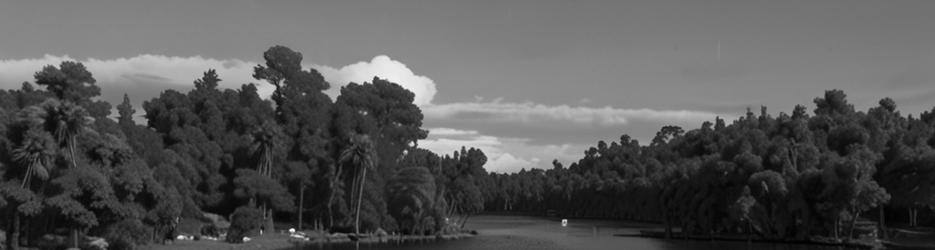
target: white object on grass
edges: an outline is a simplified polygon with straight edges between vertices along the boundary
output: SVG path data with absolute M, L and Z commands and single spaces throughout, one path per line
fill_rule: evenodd
M 562 219 L 561 223 L 562 227 L 567 227 L 568 221 L 567 219 Z

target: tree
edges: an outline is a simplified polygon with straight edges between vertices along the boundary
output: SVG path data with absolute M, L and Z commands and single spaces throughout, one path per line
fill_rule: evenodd
M 85 109 L 70 102 L 59 102 L 55 100 L 49 100 L 40 105 L 44 110 L 45 118 L 45 126 L 50 129 L 61 146 L 66 149 L 68 158 L 71 162 L 71 167 L 77 167 L 77 161 L 78 155 L 76 150 L 77 142 L 77 136 L 87 128 L 91 122 Z
M 330 141 L 331 106 L 332 102 L 330 98 L 322 92 L 331 85 L 316 70 L 312 69 L 305 70 L 301 69 L 302 54 L 283 46 L 273 46 L 264 53 L 265 65 L 257 65 L 254 69 L 254 78 L 258 80 L 264 80 L 275 87 L 272 98 L 276 105 L 275 118 L 285 135 L 290 138 L 283 149 L 285 160 L 292 163 L 303 162 L 308 164 L 290 164 L 289 171 L 329 173 L 332 175 L 321 179 L 330 183 L 324 191 L 328 193 L 325 203 L 328 211 L 329 224 L 333 226 L 332 203 L 337 188 L 335 184 L 340 175 L 339 170 L 328 166 L 337 166 L 332 162 L 335 156 L 333 151 L 329 149 Z M 290 182 L 297 183 L 300 201 L 298 215 L 302 217 L 305 194 L 304 190 L 311 180 L 301 180 L 294 178 L 288 178 Z
M 789 190 L 783 177 L 780 173 L 770 170 L 766 170 L 754 174 L 750 176 L 748 185 L 752 191 L 753 196 L 756 198 L 756 204 L 759 211 L 757 219 L 761 229 L 768 230 L 767 234 L 774 235 L 784 236 L 783 219 L 781 215 L 783 207 L 780 206 L 786 203 Z
M 273 209 L 280 211 L 287 211 L 293 209 L 293 205 L 292 198 L 280 183 L 251 169 L 237 169 L 237 177 L 233 180 L 235 188 L 234 195 L 240 198 L 249 200 L 248 204 L 255 205 L 256 203 L 263 204 L 267 204 Z M 267 219 L 264 214 L 263 220 Z M 273 230 L 271 227 L 266 230 Z
M 737 199 L 731 206 L 731 214 L 734 220 L 736 220 L 744 224 L 745 229 L 744 230 L 748 237 L 749 242 L 753 229 L 751 215 L 753 207 L 756 205 L 756 199 L 752 196 L 751 191 L 749 187 L 744 187 L 744 188 L 741 194 Z
M 29 187 L 31 177 L 35 176 L 41 180 L 47 180 L 54 165 L 54 159 L 57 148 L 53 138 L 49 133 L 37 128 L 27 130 L 23 140 L 19 146 L 13 150 L 13 159 L 22 165 L 26 167 L 26 171 L 22 180 L 22 186 L 24 189 Z
M 89 102 L 91 97 L 100 96 L 100 88 L 95 85 L 96 80 L 93 77 L 87 70 L 82 63 L 71 61 L 63 61 L 58 68 L 51 65 L 46 66 L 40 71 L 35 73 L 36 84 L 46 86 L 47 90 L 60 100 L 80 103 Z
M 339 160 L 340 163 L 356 167 L 357 176 L 355 181 L 358 191 L 355 213 L 355 233 L 360 234 L 359 226 L 360 208 L 362 201 L 364 188 L 366 180 L 366 171 L 375 167 L 377 161 L 377 157 L 373 143 L 367 135 L 357 135 L 352 137 L 349 147 L 342 151 Z
M 375 77 L 371 83 L 351 83 L 343 87 L 333 107 L 334 116 L 332 134 L 337 155 L 349 146 L 350 139 L 358 134 L 367 134 L 373 142 L 378 160 L 372 175 L 368 175 L 368 184 L 362 192 L 368 197 L 361 212 L 366 222 L 376 225 L 390 225 L 392 221 L 387 212 L 383 192 L 387 179 L 395 174 L 405 153 L 418 146 L 417 142 L 427 136 L 427 131 L 421 128 L 423 116 L 419 107 L 413 104 L 414 94 L 397 84 Z M 354 179 L 356 173 L 347 170 L 347 179 Z
M 397 222 L 401 231 L 413 234 L 428 229 L 434 221 L 430 220 L 435 207 L 435 197 L 436 187 L 434 178 L 427 168 L 419 166 L 412 166 L 401 169 L 398 174 L 393 177 L 387 185 L 386 194 L 390 214 Z
M 314 70 L 310 71 L 302 71 L 301 62 L 303 58 L 302 54 L 284 46 L 278 45 L 270 48 L 263 55 L 267 66 L 259 65 L 255 66 L 253 77 L 259 80 L 265 80 L 275 87 L 272 97 L 277 106 L 281 106 L 285 101 L 287 93 L 286 88 L 291 82 L 309 82 L 307 78 L 321 78 L 320 74 Z M 314 91 L 326 90 L 329 86 L 326 81 L 320 80 L 313 85 L 303 85 Z
M 831 90 L 825 91 L 823 98 L 819 97 L 814 99 L 814 103 L 816 104 L 815 115 L 846 115 L 855 111 L 853 105 L 848 103 L 846 99 L 846 94 L 841 90 L 834 89 L 836 90 Z
M 244 237 L 251 231 L 257 229 L 262 222 L 262 212 L 252 206 L 241 206 L 234 211 L 231 216 L 231 224 L 230 229 L 226 238 L 227 242 L 234 243 L 242 243 Z
M 313 184 L 312 179 L 315 175 L 321 173 L 313 173 L 309 163 L 294 161 L 290 161 L 285 164 L 285 171 L 286 183 L 298 186 L 298 196 L 295 226 L 297 230 L 303 230 L 304 216 L 306 209 L 305 191 L 306 187 Z
M 272 179 L 272 172 L 274 153 L 281 151 L 285 137 L 282 133 L 281 128 L 273 122 L 264 122 L 261 126 L 255 129 L 253 133 L 253 144 L 250 149 L 258 158 L 257 172 L 261 175 Z M 263 202 L 261 206 L 266 230 L 274 230 L 273 216 L 271 209 L 267 209 L 267 203 Z
M 10 152 L 12 160 L 24 169 L 18 187 L 13 187 L 11 182 L 4 184 L 4 195 L 13 203 L 11 216 L 13 223 L 12 227 L 7 230 L 10 248 L 17 249 L 19 245 L 21 215 L 36 215 L 42 209 L 40 197 L 32 189 L 31 181 L 34 176 L 43 181 L 47 180 L 50 176 L 51 171 L 55 168 L 54 161 L 58 153 L 58 147 L 51 134 L 44 130 L 45 126 L 41 108 L 32 107 L 20 111 L 15 121 L 8 132 L 14 147 Z
M 133 118 L 133 114 L 136 112 L 133 108 L 129 98 L 127 94 L 125 93 L 123 98 L 123 102 L 117 106 L 119 116 L 118 117 L 118 123 L 123 126 L 128 126 L 135 125 Z
M 107 117 L 110 113 L 111 105 L 104 101 L 95 101 L 91 99 L 100 95 L 100 87 L 95 85 L 96 81 L 91 74 L 81 63 L 72 61 L 63 61 L 58 68 L 51 65 L 46 66 L 42 70 L 34 74 L 36 84 L 46 86 L 46 88 L 54 97 L 63 102 L 71 102 L 87 110 L 88 115 L 98 119 Z
M 271 177 L 274 157 L 274 153 L 282 150 L 285 139 L 281 128 L 273 122 L 264 122 L 258 127 L 254 129 L 252 135 L 253 141 L 250 150 L 258 159 L 257 171 L 262 175 Z

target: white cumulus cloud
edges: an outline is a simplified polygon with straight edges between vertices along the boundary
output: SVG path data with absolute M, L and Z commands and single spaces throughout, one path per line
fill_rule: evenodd
M 375 76 L 398 84 L 414 93 L 415 97 L 414 103 L 419 106 L 430 105 L 437 91 L 436 86 L 433 80 L 425 76 L 415 74 L 406 64 L 392 59 L 388 56 L 384 55 L 378 55 L 368 62 L 362 61 L 338 68 L 322 65 L 313 66 L 323 75 L 328 82 L 332 84 L 332 89 L 328 90 L 329 95 L 333 97 L 337 96 L 341 87 L 352 82 L 358 83 L 371 82 Z
M 577 152 L 584 150 L 584 145 L 563 144 L 559 145 L 549 144 L 533 144 L 528 139 L 516 138 L 504 138 L 482 134 L 474 130 L 465 130 L 449 128 L 429 128 L 429 136 L 424 140 L 419 141 L 419 146 L 441 155 L 451 154 L 455 151 L 460 150 L 462 146 L 469 148 L 474 147 L 482 150 L 488 159 L 484 167 L 489 171 L 503 173 L 516 172 L 521 169 L 540 168 L 549 168 L 553 158 L 566 163 L 577 160 Z

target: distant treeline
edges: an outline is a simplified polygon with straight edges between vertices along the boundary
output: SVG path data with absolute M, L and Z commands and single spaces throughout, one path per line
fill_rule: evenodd
M 126 248 L 161 240 L 185 220 L 210 220 L 217 217 L 232 218 L 227 241 L 238 242 L 245 234 L 263 229 L 272 232 L 274 219 L 300 228 L 313 226 L 327 230 L 350 232 L 397 231 L 407 233 L 431 233 L 458 229 L 470 215 L 483 210 L 483 197 L 479 187 L 487 178 L 484 153 L 471 147 L 442 157 L 416 146 L 428 133 L 421 128 L 423 115 L 413 102 L 414 94 L 394 83 L 375 77 L 371 83 L 352 83 L 341 88 L 341 95 L 334 101 L 322 92 L 331 86 L 315 69 L 301 69 L 302 54 L 278 45 L 264 52 L 265 65 L 256 65 L 253 77 L 275 87 L 271 100 L 261 98 L 255 84 L 243 84 L 240 89 L 217 89 L 221 78 L 211 69 L 194 82 L 194 89 L 185 93 L 170 89 L 143 103 L 145 126 L 134 123 L 134 116 L 140 116 L 127 97 L 117 107 L 116 121 L 111 118 L 111 104 L 97 99 L 101 92 L 92 75 L 81 63 L 66 61 L 57 66 L 49 65 L 35 73 L 35 83 L 24 82 L 19 90 L 0 90 L 0 225 L 7 234 L 7 244 L 14 249 L 22 245 L 34 246 L 47 233 L 70 236 L 69 245 L 78 243 L 79 235 L 104 236 L 111 242 L 112 248 Z
M 726 233 L 747 233 L 770 239 L 788 239 L 819 235 L 834 237 L 853 236 L 856 220 L 867 215 L 885 229 L 886 215 L 899 215 L 898 222 L 913 226 L 918 225 L 920 208 L 927 215 L 935 201 L 935 112 L 925 112 L 917 117 L 901 115 L 892 99 L 885 98 L 866 112 L 858 112 L 847 102 L 845 92 L 832 90 L 813 100 L 816 106 L 810 115 L 805 106 L 797 105 L 791 113 L 768 114 L 764 106 L 758 114 L 750 112 L 729 124 L 719 118 L 687 132 L 676 126 L 664 126 L 648 145 L 641 145 L 627 135 L 620 136 L 620 142 L 599 142 L 584 152 L 584 157 L 566 168 L 556 161 L 550 170 L 531 169 L 512 174 L 491 174 L 492 182 L 486 197 L 486 209 L 494 211 L 552 212 L 571 217 L 596 217 L 656 221 L 666 224 L 667 234 L 675 226 L 695 235 Z

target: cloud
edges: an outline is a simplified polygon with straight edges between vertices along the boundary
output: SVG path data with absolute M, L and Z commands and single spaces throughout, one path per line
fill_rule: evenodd
M 93 75 L 102 90 L 100 98 L 114 105 L 122 102 L 123 93 L 127 93 L 137 109 L 137 114 L 142 115 L 141 106 L 142 102 L 158 96 L 164 90 L 171 89 L 186 91 L 194 87 L 192 82 L 209 69 L 215 69 L 222 80 L 219 87 L 224 88 L 239 89 L 242 84 L 256 83 L 261 96 L 267 97 L 275 90 L 272 85 L 256 80 L 252 77 L 253 69 L 257 62 L 234 59 L 223 59 L 207 58 L 199 56 L 184 57 L 145 54 L 136 56 L 111 59 L 88 58 L 81 60 L 67 56 L 45 55 L 39 58 L 0 60 L 0 89 L 18 89 L 23 81 L 34 82 L 33 74 L 47 65 L 58 65 L 63 61 L 77 61 L 82 63 Z M 373 76 L 389 79 L 416 93 L 416 103 L 420 105 L 430 104 L 436 92 L 435 83 L 428 77 L 417 75 L 403 63 L 383 55 L 374 57 L 370 62 L 360 62 L 338 68 L 322 65 L 308 64 L 305 68 L 317 68 L 333 86 L 327 93 L 333 98 L 337 97 L 340 87 L 350 82 L 370 82 Z
M 470 135 L 478 135 L 479 133 L 478 131 L 474 130 L 462 130 L 450 128 L 434 128 L 430 130 L 433 135 L 445 136 L 449 136 Z
M 532 167 L 548 168 L 552 159 L 556 158 L 566 163 L 577 159 L 587 146 L 600 139 L 611 139 L 623 134 L 651 136 L 659 126 L 673 124 L 697 126 L 706 120 L 712 120 L 717 114 L 709 112 L 686 110 L 628 109 L 612 107 L 588 107 L 585 102 L 577 106 L 540 104 L 531 102 L 508 102 L 500 98 L 490 99 L 478 96 L 471 102 L 439 104 L 432 103 L 436 90 L 434 81 L 427 77 L 416 74 L 404 64 L 387 56 L 377 56 L 368 62 L 359 62 L 337 68 L 328 66 L 311 64 L 307 67 L 317 68 L 332 85 L 331 96 L 336 97 L 339 87 L 350 82 L 369 82 L 375 75 L 393 81 L 414 92 L 425 116 L 425 126 L 432 127 L 430 136 L 419 144 L 440 154 L 449 154 L 463 146 L 482 148 L 488 156 L 488 169 L 492 171 L 509 172 Z M 102 90 L 101 98 L 115 105 L 122 101 L 123 94 L 128 93 L 140 115 L 145 114 L 140 108 L 142 102 L 153 98 L 166 89 L 186 91 L 193 87 L 192 81 L 200 77 L 208 69 L 216 69 L 222 81 L 220 87 L 237 89 L 243 84 L 257 81 L 260 94 L 267 97 L 273 90 L 273 86 L 252 79 L 252 71 L 257 62 L 234 59 L 216 59 L 197 56 L 179 57 L 146 54 L 132 57 L 109 59 L 91 58 L 80 60 L 66 56 L 45 55 L 39 58 L 0 60 L 0 89 L 18 89 L 23 81 L 33 81 L 33 73 L 48 65 L 57 65 L 66 60 L 82 62 L 93 74 Z
M 0 88 L 7 89 L 18 89 L 23 81 L 34 82 L 33 74 L 47 65 L 57 66 L 63 61 L 79 61 L 91 72 L 101 90 L 101 98 L 115 106 L 122 101 L 123 94 L 127 93 L 138 110 L 137 114 L 141 115 L 145 112 L 139 111 L 142 102 L 155 97 L 164 90 L 173 89 L 184 91 L 193 88 L 192 82 L 203 75 L 208 69 L 215 69 L 222 80 L 219 87 L 226 88 L 239 89 L 242 84 L 256 82 L 252 77 L 252 68 L 256 63 L 235 59 L 216 59 L 197 56 L 189 57 L 182 57 L 145 54 L 139 56 L 111 59 L 101 59 L 91 58 L 80 60 L 67 56 L 46 55 L 40 58 L 12 60 L 0 60 Z M 267 84 L 258 84 L 258 88 L 261 95 L 267 96 L 274 90 Z
M 429 128 L 429 134 L 428 138 L 419 142 L 419 146 L 430 150 L 441 155 L 451 154 L 463 147 L 472 147 L 480 149 L 485 153 L 488 159 L 485 168 L 492 172 L 516 172 L 521 169 L 540 168 L 549 168 L 553 158 L 566 163 L 577 160 L 576 152 L 584 150 L 585 145 L 563 144 L 559 145 L 551 144 L 533 144 L 530 139 L 497 137 L 484 134 L 474 130 L 464 130 L 449 128 Z
M 678 122 L 699 121 L 710 120 L 718 115 L 714 113 L 701 111 L 683 110 L 624 109 L 607 106 L 600 108 L 581 106 L 557 105 L 553 106 L 529 102 L 519 103 L 503 102 L 501 98 L 488 102 L 465 102 L 426 106 L 422 108 L 427 119 L 480 120 L 484 122 L 523 124 L 528 126 L 581 127 L 609 127 L 626 125 L 632 120 Z
M 375 57 L 369 62 L 362 61 L 338 68 L 322 65 L 312 66 L 317 69 L 333 87 L 327 91 L 330 96 L 334 97 L 338 95 L 341 86 L 347 85 L 351 82 L 359 83 L 370 82 L 376 76 L 398 84 L 414 93 L 415 97 L 414 103 L 419 106 L 430 105 L 437 91 L 436 86 L 433 80 L 425 76 L 415 74 L 408 66 L 385 55 L 380 55 Z

